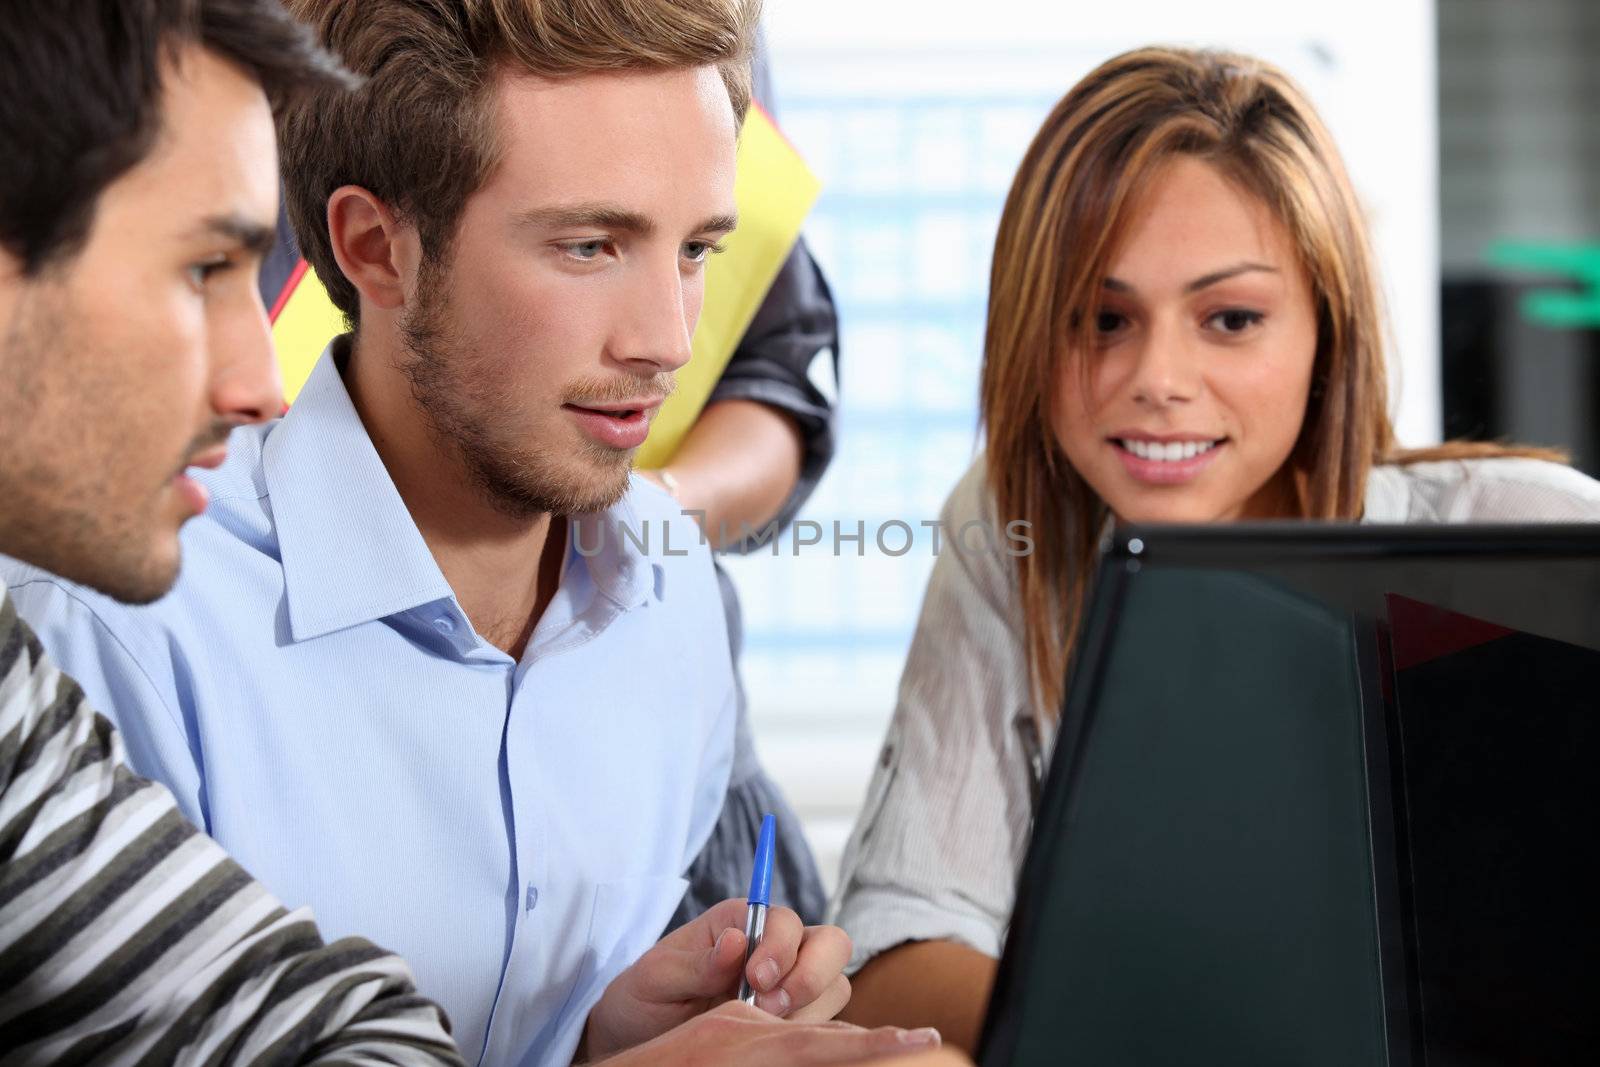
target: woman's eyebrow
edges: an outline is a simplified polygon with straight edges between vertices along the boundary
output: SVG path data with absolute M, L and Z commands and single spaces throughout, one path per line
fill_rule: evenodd
M 1278 268 L 1255 262 L 1243 262 L 1232 266 L 1208 273 L 1186 284 L 1183 291 L 1187 294 L 1196 292 L 1241 274 L 1255 271 L 1279 273 Z M 1130 293 L 1136 291 L 1130 284 L 1114 277 L 1107 277 L 1103 284 L 1105 289 L 1117 292 Z
M 1238 275 L 1245 273 L 1258 271 L 1278 274 L 1277 268 L 1264 264 L 1252 262 L 1244 262 L 1239 264 L 1203 275 L 1187 284 L 1184 289 L 1185 293 L 1193 293 Z

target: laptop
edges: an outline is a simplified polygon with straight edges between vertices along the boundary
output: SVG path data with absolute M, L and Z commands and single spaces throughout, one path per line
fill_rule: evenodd
M 1071 668 L 1051 767 L 1045 782 L 977 1059 L 983 1067 L 1083 1064 L 1455 1065 L 1594 1062 L 1600 1046 L 1600 881 L 1592 858 L 1600 816 L 1600 527 L 1379 527 L 1291 523 L 1118 529 L 1106 543 Z

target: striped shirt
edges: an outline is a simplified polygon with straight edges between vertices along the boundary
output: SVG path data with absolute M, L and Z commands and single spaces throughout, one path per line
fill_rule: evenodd
M 290 912 L 185 819 L 165 788 L 136 776 L 127 768 L 120 739 L 111 724 L 86 704 L 79 687 L 48 660 L 34 635 L 0 592 L 0 1064 L 460 1064 L 441 1009 L 417 995 L 405 962 L 357 938 L 324 945 L 307 908 Z
M 960 537 L 950 537 L 935 564 L 900 687 L 898 705 L 847 851 L 831 920 L 850 934 L 854 947 L 851 970 L 902 942 L 952 940 L 995 958 L 1000 954 L 1032 821 L 1033 798 L 1052 739 L 1034 730 L 1038 717 L 1028 690 L 1022 614 L 1009 558 L 1000 552 L 972 551 Z M 1377 466 L 1366 487 L 1363 522 L 1396 524 L 1495 522 L 1600 522 L 1600 484 L 1571 468 L 1531 459 L 1501 458 Z M 950 495 L 941 517 L 946 531 L 980 520 L 998 529 L 981 455 Z

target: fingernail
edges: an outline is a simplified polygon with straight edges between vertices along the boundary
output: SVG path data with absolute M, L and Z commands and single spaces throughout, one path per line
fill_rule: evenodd
M 922 1028 L 914 1030 L 903 1030 L 899 1032 L 899 1039 L 903 1044 L 922 1047 L 939 1047 L 942 1042 L 941 1036 L 938 1030 L 933 1028 Z
M 720 950 L 724 947 L 731 932 L 732 928 L 725 928 L 718 936 L 714 944 L 713 954 L 720 954 Z
M 754 977 L 757 988 L 763 992 L 771 990 L 778 982 L 781 976 L 778 964 L 773 959 L 767 959 L 757 966 Z
M 758 999 L 758 1007 L 777 1017 L 785 1017 L 792 1006 L 792 998 L 786 990 L 780 988 L 773 993 L 765 994 Z

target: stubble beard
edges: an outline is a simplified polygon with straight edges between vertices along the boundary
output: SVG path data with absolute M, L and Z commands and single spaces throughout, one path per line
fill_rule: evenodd
M 118 472 L 114 458 L 115 441 L 125 428 L 111 426 L 109 413 L 131 410 L 125 399 L 97 394 L 91 403 L 62 403 L 77 390 L 101 394 L 96 385 L 117 385 L 108 366 L 75 376 L 85 361 L 116 361 L 116 353 L 92 351 L 96 343 L 72 325 L 79 320 L 67 296 L 41 292 L 17 316 L 9 333 L 0 338 L 0 367 L 11 381 L 12 394 L 0 407 L 0 552 L 129 604 L 148 604 L 169 592 L 178 575 L 177 527 L 168 528 L 164 504 L 173 471 Z M 99 417 L 75 418 L 73 413 L 87 414 L 92 407 Z M 171 551 L 161 551 L 171 538 Z
M 418 301 L 401 321 L 400 330 L 407 357 L 403 367 L 413 398 L 435 443 L 455 456 L 486 505 L 511 518 L 570 515 L 601 511 L 614 506 L 627 492 L 632 455 L 585 439 L 559 451 L 538 438 L 539 422 L 520 411 L 518 398 L 498 384 L 489 358 L 459 341 L 450 310 L 447 269 L 426 263 L 417 282 Z

